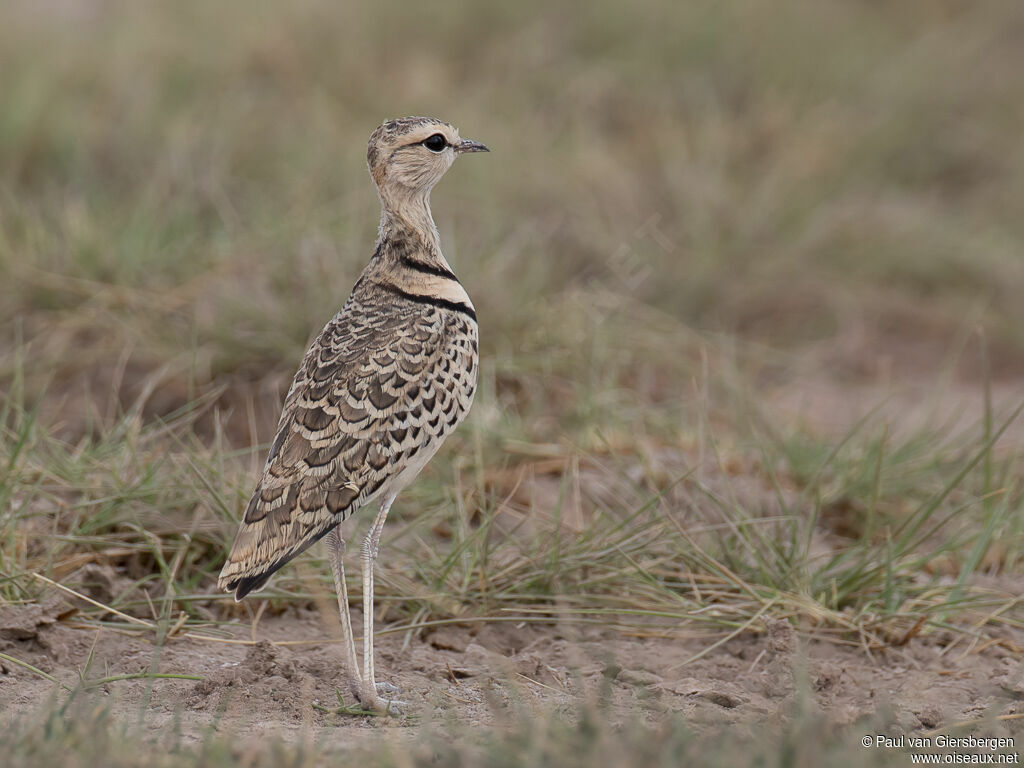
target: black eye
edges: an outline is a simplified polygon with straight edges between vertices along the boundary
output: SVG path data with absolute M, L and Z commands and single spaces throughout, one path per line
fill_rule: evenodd
M 438 133 L 431 136 L 422 142 L 426 148 L 433 152 L 441 152 L 446 148 L 447 144 L 445 137 L 441 134 Z

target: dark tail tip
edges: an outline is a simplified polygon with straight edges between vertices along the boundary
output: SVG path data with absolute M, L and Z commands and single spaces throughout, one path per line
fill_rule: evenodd
M 336 523 L 312 536 L 295 549 L 269 564 L 260 572 L 246 576 L 242 576 L 227 582 L 222 586 L 226 591 L 235 593 L 235 602 L 240 601 L 251 592 L 261 589 L 266 585 L 272 575 L 290 561 L 310 547 L 332 529 Z
M 270 573 L 255 575 L 257 576 L 244 577 L 232 582 L 227 585 L 227 591 L 235 591 L 235 602 L 240 601 L 251 592 L 260 589 L 265 586 L 270 577 Z

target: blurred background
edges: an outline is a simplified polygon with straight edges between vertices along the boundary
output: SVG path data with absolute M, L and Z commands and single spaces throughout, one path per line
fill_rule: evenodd
M 652 405 L 680 395 L 676 334 L 708 330 L 784 349 L 838 343 L 837 373 L 871 373 L 879 359 L 918 367 L 943 358 L 956 335 L 984 327 L 998 373 L 1020 374 L 1024 307 L 1017 294 L 1024 283 L 1024 16 L 1017 2 L 836 2 L 447 3 L 442 6 L 305 0 L 288 4 L 59 2 L 7 3 L 0 30 L 0 245 L 3 381 L 8 388 L 18 369 L 30 391 L 45 391 L 61 423 L 72 433 L 83 429 L 89 400 L 105 414 L 114 393 L 124 406 L 146 390 L 151 413 L 167 413 L 214 387 L 235 408 L 254 402 L 256 435 L 239 412 L 229 428 L 243 441 L 266 440 L 278 403 L 308 339 L 340 305 L 373 248 L 379 205 L 365 169 L 365 138 L 382 119 L 409 114 L 437 115 L 491 146 L 493 154 L 460 164 L 436 191 L 434 207 L 446 253 L 481 309 L 483 349 L 498 397 L 574 397 L 584 380 L 628 386 Z
M 810 424 L 846 427 L 895 386 L 951 382 L 975 392 L 1018 392 L 1024 366 L 1024 7 L 1018 1 L 786 0 L 775 2 L 346 2 L 5 2 L 0 12 L 0 383 L 4 396 L 3 502 L 14 522 L 2 547 L 6 597 L 29 600 L 39 586 L 24 575 L 38 568 L 58 578 L 91 560 L 115 564 L 143 580 L 171 579 L 146 527 L 182 556 L 182 591 L 208 589 L 273 430 L 284 393 L 308 341 L 340 307 L 372 250 L 380 209 L 364 163 L 367 136 L 385 118 L 415 114 L 440 116 L 493 151 L 458 163 L 433 194 L 445 253 L 475 301 L 481 322 L 481 389 L 470 422 L 427 473 L 407 506 L 440 509 L 454 499 L 468 515 L 435 527 L 442 540 L 499 503 L 554 510 L 572 490 L 577 528 L 600 509 L 635 508 L 643 493 L 663 493 L 715 439 L 727 474 L 741 476 L 768 465 L 795 489 L 803 489 L 831 443 L 804 430 Z M 944 487 L 950 466 L 931 432 L 886 475 L 877 439 L 815 491 L 843 536 L 871 538 L 875 518 Z M 996 568 L 1017 562 L 1020 540 L 1016 489 L 981 545 L 1003 536 Z M 520 468 L 536 477 L 524 499 Z M 969 490 L 984 495 L 992 471 Z M 614 468 L 585 473 L 601 457 Z M 796 506 L 791 521 L 819 507 Z

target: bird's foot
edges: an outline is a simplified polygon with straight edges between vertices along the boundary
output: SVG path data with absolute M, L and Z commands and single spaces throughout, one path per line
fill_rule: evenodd
M 376 696 L 371 697 L 365 697 L 360 699 L 360 704 L 367 714 L 396 716 L 400 716 L 404 714 L 408 705 L 403 701 L 391 698 Z
M 372 694 L 366 691 L 358 691 L 354 692 L 355 703 L 351 704 L 346 703 L 340 690 L 336 690 L 338 708 L 329 708 L 314 703 L 314 708 L 324 712 L 343 715 L 360 716 L 372 715 L 377 716 L 398 716 L 404 714 L 407 703 L 394 699 L 381 696 L 377 693 L 396 693 L 400 689 L 388 683 L 375 685 L 376 690 Z
M 393 715 L 402 715 L 407 707 L 406 703 L 389 696 L 400 692 L 399 687 L 387 682 L 380 682 L 366 687 L 370 690 L 364 690 L 359 697 L 360 704 L 367 710 L 378 714 Z

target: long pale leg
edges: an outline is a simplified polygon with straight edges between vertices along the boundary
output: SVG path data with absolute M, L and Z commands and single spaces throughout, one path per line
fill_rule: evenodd
M 374 565 L 379 549 L 380 538 L 390 507 L 396 497 L 392 496 L 383 501 L 372 526 L 362 545 L 361 556 L 362 561 L 363 607 L 363 682 L 367 695 L 372 693 L 375 697 L 379 689 L 383 692 L 394 692 L 395 688 L 386 684 L 378 685 L 375 680 L 374 665 L 373 631 L 374 613 L 373 603 L 374 581 Z M 393 705 L 399 702 L 388 702 Z
M 343 560 L 346 546 L 340 532 L 340 524 L 329 532 L 326 538 L 336 589 L 343 636 L 343 653 L 345 665 L 345 676 L 351 694 L 358 699 L 362 696 L 362 684 L 354 642 Z

